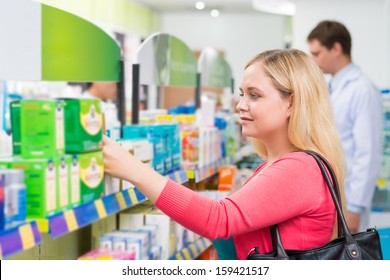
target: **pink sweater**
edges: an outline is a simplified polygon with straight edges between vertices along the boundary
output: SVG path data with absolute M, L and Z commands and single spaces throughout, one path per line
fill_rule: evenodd
M 317 164 L 311 156 L 301 152 L 294 152 L 285 155 L 276 161 L 261 173 L 262 165 L 257 169 L 252 177 L 248 180 L 243 188 L 224 199 L 218 201 L 209 199 L 170 180 L 166 185 L 155 204 L 160 209 L 174 220 L 191 230 L 211 240 L 233 236 L 238 259 L 246 259 L 247 254 L 251 248 L 258 246 L 262 253 L 272 251 L 272 244 L 268 226 L 278 223 L 283 244 L 285 249 L 306 249 L 324 245 L 330 240 L 336 216 L 336 212 L 331 196 Z

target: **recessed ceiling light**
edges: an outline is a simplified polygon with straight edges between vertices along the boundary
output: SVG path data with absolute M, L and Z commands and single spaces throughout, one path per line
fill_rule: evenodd
M 205 3 L 201 1 L 197 1 L 195 5 L 196 9 L 201 10 L 205 8 Z
M 296 6 L 293 2 L 286 0 L 252 0 L 252 7 L 257 10 L 268 13 L 286 15 L 292 16 L 295 15 L 296 11 Z
M 214 9 L 212 10 L 211 10 L 210 14 L 212 15 L 210 16 L 217 17 L 218 17 L 220 13 L 219 10 L 215 9 Z

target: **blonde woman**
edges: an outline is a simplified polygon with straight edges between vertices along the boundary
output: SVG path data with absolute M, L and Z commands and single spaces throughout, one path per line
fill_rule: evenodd
M 330 162 L 336 173 L 341 186 L 344 172 L 342 149 L 334 123 L 326 85 L 321 72 L 312 59 L 299 50 L 274 50 L 261 53 L 250 60 L 246 65 L 243 80 L 240 87 L 241 99 L 237 106 L 242 123 L 243 134 L 253 139 L 253 143 L 259 155 L 266 160 L 246 183 L 244 187 L 227 198 L 217 201 L 209 199 L 162 176 L 127 153 L 116 143 L 104 137 L 105 170 L 112 175 L 131 182 L 160 209 L 173 219 L 187 228 L 211 240 L 233 238 L 237 256 L 231 258 L 245 259 L 251 248 L 258 246 L 261 253 L 273 251 L 269 228 L 271 225 L 278 224 L 284 248 L 300 250 L 322 246 L 331 240 L 334 227 L 336 223 L 336 211 L 330 194 L 317 163 L 311 156 L 298 150 L 312 150 L 321 154 Z

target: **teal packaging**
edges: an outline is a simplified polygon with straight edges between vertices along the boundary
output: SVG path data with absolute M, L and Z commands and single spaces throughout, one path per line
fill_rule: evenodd
M 161 174 L 164 174 L 164 142 L 161 129 L 156 129 L 156 125 L 127 125 L 122 127 L 122 131 L 123 135 L 123 139 L 147 138 L 149 142 L 153 145 L 153 168 Z
M 173 140 L 173 136 L 172 132 L 171 125 L 167 124 L 159 124 L 161 125 L 156 125 L 160 127 L 163 139 L 164 151 L 164 157 L 163 155 L 164 161 L 164 170 L 165 174 L 169 173 L 173 171 L 173 158 L 172 160 L 173 152 L 172 148 Z
M 154 150 L 154 169 L 161 174 L 165 174 L 164 162 L 165 150 L 164 140 L 163 136 L 163 132 L 161 128 L 154 125 L 149 125 L 151 126 L 147 126 L 147 139 L 153 144 Z
M 175 171 L 180 170 L 181 166 L 181 142 L 179 126 L 178 124 L 171 124 L 170 126 L 169 124 L 171 138 L 172 156 L 172 170 Z

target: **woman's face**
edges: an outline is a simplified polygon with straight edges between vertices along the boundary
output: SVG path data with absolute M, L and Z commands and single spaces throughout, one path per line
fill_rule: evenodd
M 243 81 L 240 88 L 241 94 L 241 99 L 237 106 L 242 124 L 242 129 L 245 136 L 254 138 L 262 141 L 277 140 L 274 138 L 287 135 L 288 123 L 288 119 L 291 113 L 290 98 L 283 98 L 280 92 L 274 86 L 270 78 L 265 73 L 261 63 L 256 62 L 248 67 L 244 73 Z

